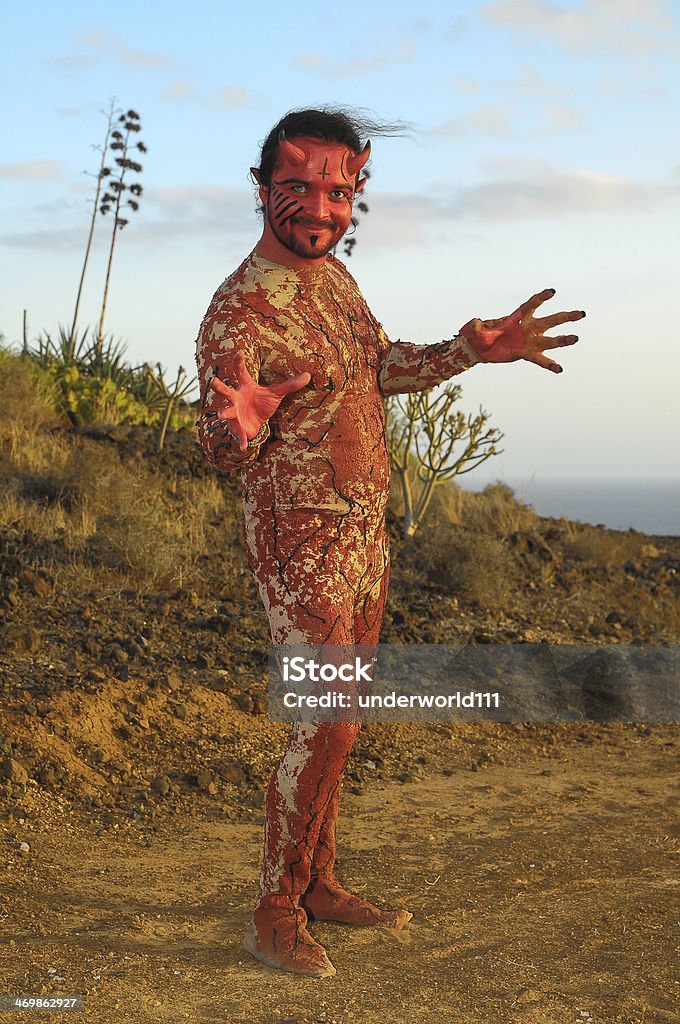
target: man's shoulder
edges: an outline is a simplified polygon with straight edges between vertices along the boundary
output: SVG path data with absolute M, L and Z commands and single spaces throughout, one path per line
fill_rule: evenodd
M 342 287 L 351 291 L 360 299 L 365 302 L 361 289 L 343 261 L 334 255 L 329 253 L 326 264 L 329 278 L 342 286 Z
M 256 285 L 257 271 L 253 264 L 253 253 L 251 252 L 233 272 L 227 276 L 215 292 L 213 301 L 221 299 L 227 301 L 231 298 L 235 298 L 252 290 Z

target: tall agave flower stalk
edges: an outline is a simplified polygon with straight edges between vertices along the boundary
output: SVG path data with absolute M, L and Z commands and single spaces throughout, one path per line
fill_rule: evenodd
M 75 348 L 77 336 L 77 321 L 87 267 L 91 249 L 99 206 L 101 192 L 105 178 L 111 175 L 111 169 L 106 165 L 111 135 L 113 129 L 115 113 L 115 98 L 110 100 L 104 141 L 102 147 L 93 147 L 101 150 L 101 158 L 99 170 L 96 176 L 96 186 L 92 214 L 78 289 L 72 323 L 69 336 L 72 341 L 72 349 L 70 353 L 71 357 Z
M 142 194 L 142 186 L 136 181 L 128 183 L 129 174 L 140 174 L 143 168 L 140 163 L 130 158 L 130 153 L 135 150 L 142 154 L 148 151 L 143 141 L 133 141 L 141 129 L 140 116 L 133 110 L 129 110 L 118 118 L 119 127 L 111 132 L 110 150 L 120 153 L 114 160 L 119 169 L 117 177 L 110 177 L 99 208 L 103 216 L 113 210 L 113 223 L 102 305 L 97 337 L 97 348 L 101 350 L 103 343 L 103 330 L 114 251 L 118 232 L 128 224 L 128 219 L 121 214 L 128 209 L 135 213 L 139 208 L 139 198 Z

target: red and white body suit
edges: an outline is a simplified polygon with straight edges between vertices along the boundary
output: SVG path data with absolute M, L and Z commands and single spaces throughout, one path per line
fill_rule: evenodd
M 353 278 L 341 262 L 330 255 L 321 266 L 293 270 L 252 254 L 218 289 L 203 320 L 196 346 L 202 402 L 198 433 L 206 455 L 217 470 L 242 470 L 246 549 L 269 619 L 274 644 L 304 643 L 377 644 L 389 579 L 389 557 L 385 518 L 391 473 L 382 396 L 432 388 L 480 360 L 464 340 L 457 338 L 428 346 L 390 341 L 369 310 Z M 296 724 L 268 789 L 264 861 L 260 880 L 262 896 L 254 917 L 255 931 L 285 929 L 292 918 L 299 927 L 299 957 L 304 961 L 307 931 L 300 904 L 317 917 L 332 916 L 328 908 L 334 892 L 335 826 L 341 777 L 359 727 L 356 723 Z M 213 376 L 235 385 L 234 360 L 241 351 L 251 376 L 262 385 L 277 383 L 308 370 L 311 383 L 289 396 L 243 452 L 225 422 L 216 416 L 217 396 L 209 385 Z M 357 900 L 355 922 L 365 913 Z M 318 878 L 327 879 L 322 899 Z

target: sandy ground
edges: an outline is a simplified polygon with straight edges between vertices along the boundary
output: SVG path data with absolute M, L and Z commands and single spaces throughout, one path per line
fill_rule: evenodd
M 649 736 L 631 735 L 473 772 L 462 770 L 402 784 L 389 781 L 344 797 L 340 829 L 340 874 L 351 887 L 387 906 L 404 906 L 416 915 L 404 934 L 321 922 L 311 927 L 338 969 L 334 979 L 304 980 L 274 971 L 252 960 L 239 944 L 255 897 L 263 811 L 254 809 L 250 823 L 225 820 L 217 808 L 202 818 L 157 817 L 154 823 L 104 824 L 35 788 L 24 815 L 4 825 L 1 903 L 0 993 L 84 995 L 85 1013 L 0 1013 L 1 1020 L 111 1022 L 183 1021 L 276 1024 L 384 1024 L 442 1024 L 669 1024 L 678 1020 L 680 985 L 677 979 L 678 899 L 677 734 L 672 727 L 652 727 Z

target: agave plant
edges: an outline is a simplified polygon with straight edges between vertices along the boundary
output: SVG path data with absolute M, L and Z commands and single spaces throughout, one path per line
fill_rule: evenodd
M 101 152 L 101 156 L 99 169 L 95 176 L 96 184 L 89 230 L 81 272 L 75 305 L 71 329 L 71 335 L 75 334 L 77 325 L 78 314 L 83 290 L 85 277 L 94 235 L 102 188 L 106 178 L 111 176 L 112 172 L 111 168 L 106 166 L 116 110 L 115 105 L 116 101 L 114 97 L 109 103 L 106 128 L 103 145 L 93 147 Z
M 143 141 L 132 141 L 141 129 L 140 116 L 133 110 L 129 110 L 118 118 L 119 127 L 111 132 L 110 150 L 118 153 L 114 160 L 119 169 L 117 177 L 112 176 L 108 178 L 105 192 L 101 199 L 99 208 L 102 215 L 106 215 L 113 210 L 113 223 L 98 333 L 98 345 L 103 347 L 103 327 L 106 310 L 113 258 L 118 232 L 128 224 L 128 219 L 122 215 L 126 207 L 132 212 L 139 210 L 139 198 L 142 194 L 142 186 L 136 180 L 128 184 L 128 175 L 141 173 L 143 167 L 138 161 L 131 159 L 130 153 L 135 150 L 142 154 L 148 151 Z
M 58 332 L 56 339 L 46 331 L 38 336 L 33 346 L 28 348 L 28 352 L 44 369 L 53 364 L 76 365 L 81 366 L 87 349 L 87 337 L 89 328 L 85 328 L 79 336 L 76 329 L 59 325 Z

